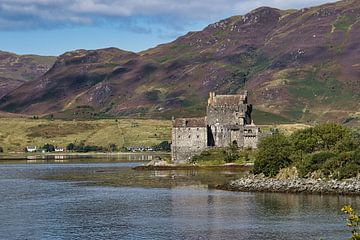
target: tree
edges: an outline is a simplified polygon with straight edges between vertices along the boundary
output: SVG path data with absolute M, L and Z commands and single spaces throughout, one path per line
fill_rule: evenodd
M 153 145 L 153 149 L 156 151 L 164 151 L 168 152 L 171 151 L 171 145 L 168 141 L 164 141 L 159 144 L 154 146 Z
M 54 152 L 55 150 L 55 146 L 51 144 L 46 144 L 41 148 L 43 149 L 47 152 Z
M 74 143 L 71 143 L 67 145 L 66 150 L 69 151 L 74 151 L 76 146 L 75 145 Z
M 112 143 L 113 144 L 109 144 L 109 151 L 114 152 L 116 152 L 118 149 L 117 145 Z
M 267 176 L 275 176 L 279 171 L 281 169 L 289 166 L 293 162 L 290 158 L 292 146 L 289 140 L 286 136 L 281 133 L 276 133 L 271 136 L 265 138 L 261 140 L 258 146 L 258 150 L 255 161 L 254 166 L 254 171 L 256 174 L 261 173 L 265 174 Z
M 292 142 L 295 151 L 299 151 L 303 153 L 311 153 L 315 151 L 319 147 L 319 143 L 321 139 L 316 133 L 314 129 L 315 128 L 306 128 L 308 129 L 301 130 L 296 132 L 291 135 L 290 140 Z
M 338 124 L 332 123 L 327 123 L 325 124 L 321 124 L 314 127 L 314 131 L 316 135 L 320 138 L 319 144 L 322 148 L 324 150 L 334 150 L 337 143 L 344 140 L 345 139 L 350 137 L 351 133 L 350 129 L 344 126 Z

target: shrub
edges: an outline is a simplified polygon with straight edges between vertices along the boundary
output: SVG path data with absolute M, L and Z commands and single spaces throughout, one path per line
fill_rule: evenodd
M 346 164 L 340 168 L 339 169 L 338 175 L 337 178 L 340 179 L 344 179 L 353 177 L 357 175 L 360 171 L 360 165 L 353 162 Z
M 230 163 L 234 162 L 239 159 L 240 155 L 239 154 L 238 148 L 236 144 L 231 144 L 227 150 L 225 151 L 225 155 L 224 160 L 226 163 Z
M 54 152 L 55 150 L 55 146 L 51 144 L 46 144 L 41 148 L 43 149 L 47 152 Z
M 298 164 L 299 175 L 302 177 L 306 176 L 308 174 L 318 170 L 322 170 L 323 166 L 327 160 L 332 158 L 336 156 L 336 154 L 332 152 L 326 151 L 322 151 L 324 152 L 319 152 L 311 154 L 306 156 L 304 160 Z
M 254 172 L 257 174 L 259 173 L 263 173 L 267 176 L 275 176 L 279 171 L 282 168 L 288 167 L 292 162 L 290 158 L 292 148 L 289 139 L 284 135 L 280 133 L 276 133 L 271 136 L 265 138 L 261 140 L 258 146 L 258 152 L 256 156 L 254 168 Z
M 297 151 L 306 153 L 310 153 L 315 151 L 319 148 L 319 144 L 318 144 L 321 139 L 315 132 L 315 128 L 309 128 L 307 129 L 301 130 L 296 132 L 291 135 L 290 140 L 294 146 L 294 150 Z
M 324 124 L 318 125 L 314 127 L 314 131 L 316 134 L 320 139 L 319 143 L 318 143 L 322 150 L 334 150 L 335 146 L 340 142 L 338 141 L 343 141 L 351 135 L 351 130 L 346 127 L 338 124 L 332 123 L 326 123 L 328 124 Z
M 156 151 L 163 151 L 170 152 L 171 150 L 171 145 L 168 141 L 164 141 L 159 144 L 154 146 L 153 145 L 153 149 Z

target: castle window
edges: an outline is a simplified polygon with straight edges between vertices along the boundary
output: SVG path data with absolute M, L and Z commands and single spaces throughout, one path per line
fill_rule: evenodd
M 191 135 L 189 135 L 188 138 L 191 138 Z
M 199 128 L 197 128 L 197 131 L 199 131 Z
M 179 138 L 182 136 L 178 135 L 178 139 Z
M 199 135 L 197 135 L 197 138 L 199 138 Z

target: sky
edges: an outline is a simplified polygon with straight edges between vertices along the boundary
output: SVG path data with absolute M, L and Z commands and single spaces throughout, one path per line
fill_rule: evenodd
M 113 47 L 136 52 L 153 47 L 159 44 L 169 42 L 190 31 L 201 30 L 209 24 L 234 15 L 243 15 L 258 7 L 267 6 L 283 9 L 298 9 L 318 5 L 329 2 L 335 2 L 332 0 L 0 0 L 0 50 L 23 54 L 59 55 L 67 51 L 78 49 L 93 49 Z

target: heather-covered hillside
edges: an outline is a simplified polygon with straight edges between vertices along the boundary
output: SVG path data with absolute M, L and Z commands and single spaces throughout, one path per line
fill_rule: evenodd
M 172 116 L 196 116 L 204 114 L 208 92 L 213 91 L 220 93 L 235 93 L 247 89 L 250 94 L 250 100 L 254 105 L 256 122 L 290 122 L 294 121 L 309 122 L 332 120 L 350 123 L 354 123 L 360 115 L 359 111 L 360 69 L 360 1 L 351 0 L 305 9 L 287 11 L 264 7 L 255 10 L 243 16 L 235 16 L 210 25 L 200 32 L 191 32 L 170 43 L 161 45 L 140 53 L 132 53 L 113 48 L 88 51 L 82 50 L 66 53 L 58 58 L 53 67 L 39 79 L 25 84 L 0 99 L 0 110 L 20 113 L 39 114 L 53 113 L 60 117 L 98 117 L 111 115 L 122 116 L 168 118 Z

